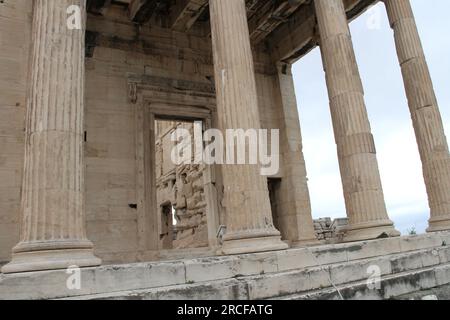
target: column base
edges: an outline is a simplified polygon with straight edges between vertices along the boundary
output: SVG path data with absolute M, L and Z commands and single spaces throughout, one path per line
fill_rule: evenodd
M 218 251 L 219 254 L 224 255 L 232 255 L 241 254 L 262 252 L 284 250 L 290 248 L 287 244 L 281 240 L 281 236 L 271 236 L 267 237 L 263 237 L 242 239 L 236 239 L 228 240 L 224 241 L 223 245 Z
M 101 265 L 101 260 L 93 255 L 93 249 L 58 249 L 56 250 L 49 250 L 13 253 L 11 262 L 2 268 L 1 272 L 5 274 L 10 273 L 17 273 L 39 271 L 53 270 L 66 269 L 72 266 L 83 267 L 92 267 Z
M 368 240 L 372 240 L 382 238 L 399 237 L 401 233 L 395 229 L 392 222 L 384 223 L 378 223 L 374 223 L 355 225 L 351 225 L 347 227 L 344 231 L 345 233 L 343 238 L 343 242 L 352 242 Z
M 435 219 L 433 219 L 433 218 L 429 220 L 429 226 L 426 231 L 429 233 L 436 232 L 445 231 L 450 230 L 450 215 L 446 215 L 446 216 L 439 217 Z

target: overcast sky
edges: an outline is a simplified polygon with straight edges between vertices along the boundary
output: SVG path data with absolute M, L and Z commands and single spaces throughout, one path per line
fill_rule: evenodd
M 365 90 L 366 103 L 377 148 L 381 176 L 389 215 L 396 224 L 398 230 L 405 233 L 412 228 L 424 233 L 429 215 L 429 209 L 423 180 L 420 160 L 394 44 L 393 33 L 389 26 L 384 5 L 380 3 L 351 23 L 353 42 Z M 345 209 L 325 81 L 319 48 L 315 50 L 295 64 L 293 69 L 304 144 L 304 148 L 314 217 L 345 217 Z M 450 20 L 448 14 L 450 7 L 450 0 L 411 0 L 434 84 L 447 135 L 450 131 Z

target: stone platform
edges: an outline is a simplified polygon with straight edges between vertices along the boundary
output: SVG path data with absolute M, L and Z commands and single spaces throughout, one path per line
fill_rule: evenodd
M 200 299 L 378 299 L 390 299 L 434 288 L 444 287 L 450 283 L 450 232 L 444 232 L 417 236 L 383 239 L 346 244 L 320 246 L 264 253 L 158 262 L 103 266 L 83 269 L 81 273 L 81 290 L 69 290 L 66 284 L 70 275 L 64 270 L 26 273 L 7 275 L 0 274 L 0 299 Z M 379 285 L 368 286 L 368 278 L 379 279 Z

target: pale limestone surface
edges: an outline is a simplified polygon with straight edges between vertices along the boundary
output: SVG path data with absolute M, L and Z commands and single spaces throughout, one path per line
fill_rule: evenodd
M 80 5 L 84 14 L 86 0 L 15 0 L 5 0 L 0 7 L 0 265 L 12 260 L 3 272 L 33 271 L 64 268 L 69 265 L 92 266 L 102 263 L 123 263 L 266 251 L 318 244 L 314 228 L 291 65 L 317 45 L 321 45 L 349 221 L 343 241 L 351 241 L 398 235 L 386 211 L 373 140 L 347 22 L 366 8 L 359 6 L 361 0 L 332 0 L 298 1 L 289 5 L 284 2 L 274 9 L 282 19 L 271 21 L 271 8 L 260 1 L 228 0 L 209 0 L 210 21 L 202 21 L 207 2 L 187 1 L 170 10 L 170 17 L 143 14 L 151 1 L 132 2 L 128 13 L 123 7 L 98 0 L 88 0 L 86 45 L 83 31 L 71 31 L 65 28 L 66 9 L 69 4 Z M 399 288 L 394 282 L 413 276 L 408 271 L 415 272 L 424 286 L 446 284 L 449 277 L 445 250 L 437 250 L 439 259 L 425 251 L 448 241 L 432 235 L 420 237 L 420 241 L 391 239 L 366 243 L 358 250 L 346 245 L 315 247 L 315 258 L 306 249 L 260 253 L 264 258 L 223 257 L 205 261 L 180 261 L 181 266 L 189 265 L 189 281 L 203 281 L 204 268 L 209 268 L 210 281 L 225 280 L 218 286 L 214 283 L 206 284 L 222 298 L 241 292 L 244 298 L 288 296 L 300 298 L 299 291 L 317 289 L 331 278 L 340 283 L 348 276 L 357 282 L 366 266 L 365 262 L 356 262 L 326 274 L 320 267 L 313 273 L 310 287 L 303 287 L 304 265 L 313 266 L 371 257 L 372 250 L 382 251 L 380 264 L 394 295 L 415 288 Z M 171 165 L 165 160 L 158 163 L 154 119 L 161 116 L 173 119 L 200 119 L 210 128 L 251 128 L 280 129 L 280 171 L 267 179 L 259 175 L 258 166 L 213 166 L 203 169 L 201 178 L 194 167 L 187 170 L 192 188 L 185 189 L 186 206 L 200 210 L 186 221 L 185 236 L 172 250 L 162 245 L 161 235 L 166 234 L 158 209 L 158 182 L 157 170 Z M 394 35 L 421 156 L 431 209 L 430 231 L 449 230 L 449 152 L 434 92 L 409 1 L 385 0 Z M 244 280 L 251 289 L 246 297 L 240 281 L 229 280 L 231 270 L 253 277 L 261 272 L 292 271 L 294 275 L 285 274 Z M 113 284 L 100 292 L 93 290 L 82 294 L 106 294 L 110 291 L 146 289 L 128 285 L 149 275 L 140 275 L 126 280 L 127 285 Z M 388 264 L 387 258 L 405 251 L 424 250 L 422 259 L 408 253 L 405 273 L 392 271 L 403 268 L 402 262 Z M 86 270 L 107 273 L 106 279 L 115 279 L 116 268 L 101 267 Z M 169 289 L 163 292 L 147 291 L 147 297 L 175 297 Z M 216 236 L 220 225 L 228 227 L 223 246 Z M 59 280 L 50 270 L 48 291 Z M 187 235 L 201 225 L 200 237 Z M 35 281 L 21 275 L 24 287 Z M 158 285 L 183 285 L 183 281 Z M 140 265 L 129 265 L 124 273 Z M 132 21 L 144 24 L 139 29 Z M 324 290 L 316 295 L 328 296 Z M 193 9 L 196 15 L 186 16 Z
M 221 130 L 232 129 L 260 129 L 260 124 L 253 61 L 249 37 L 236 37 L 236 35 L 247 35 L 249 31 L 247 21 L 245 3 L 240 0 L 230 0 L 226 2 L 219 0 L 210 0 L 210 11 L 215 75 L 217 98 L 218 123 Z M 227 165 L 222 166 L 224 193 L 223 205 L 226 213 L 226 221 L 227 231 L 224 237 L 224 243 L 221 251 L 225 254 L 231 254 L 283 249 L 288 247 L 281 240 L 280 234 L 273 225 L 266 179 L 260 173 L 260 168 L 256 165 Z
M 0 63 L 0 196 L 0 264 L 9 260 L 12 247 L 19 241 L 20 197 L 21 193 L 24 152 L 24 130 L 26 103 L 26 95 L 29 49 L 30 48 L 32 1 L 20 0 L 1 5 L 0 12 Z
M 85 1 L 64 1 L 46 3 L 42 1 L 36 2 L 33 9 L 31 68 L 30 82 L 28 90 L 25 141 L 25 160 L 21 208 L 22 212 L 21 235 L 19 244 L 13 248 L 12 262 L 2 268 L 3 273 L 22 272 L 66 268 L 72 265 L 78 265 L 84 267 L 100 265 L 102 261 L 93 255 L 93 244 L 87 239 L 85 228 L 83 140 L 84 116 L 84 24 L 81 30 L 69 30 L 66 26 L 66 15 L 65 11 L 70 4 L 75 4 L 85 11 Z M 83 14 L 83 25 L 86 18 Z
M 284 239 L 288 239 L 293 246 L 312 244 L 317 241 L 314 231 L 312 218 L 310 197 L 307 182 L 307 177 L 306 166 L 303 151 L 303 145 L 300 126 L 294 83 L 292 74 L 291 65 L 281 64 L 278 67 L 278 75 L 281 109 L 280 121 L 281 147 L 281 151 L 284 161 L 283 173 L 284 178 L 281 183 L 278 191 L 280 195 L 280 205 L 277 209 L 276 213 L 278 225 Z
M 319 246 L 261 253 L 174 261 L 105 266 L 94 268 L 86 268 L 81 270 L 81 288 L 77 290 L 69 290 L 66 285 L 69 275 L 63 270 L 4 275 L 0 275 L 0 298 L 33 299 L 45 298 L 58 299 L 68 298 L 73 299 L 278 299 L 339 298 L 336 287 L 346 299 L 386 299 L 445 285 L 450 283 L 450 248 L 444 242 L 449 243 L 450 237 L 449 232 L 409 237 L 402 237 L 368 241 L 349 244 Z M 372 275 L 371 271 L 374 266 L 378 268 L 382 289 L 369 289 L 366 282 Z M 36 290 L 29 291 L 30 283 Z

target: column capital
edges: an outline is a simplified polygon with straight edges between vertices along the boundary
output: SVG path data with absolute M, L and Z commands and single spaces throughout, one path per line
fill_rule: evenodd
M 288 76 L 292 76 L 292 65 L 291 63 L 281 62 L 277 62 L 276 65 L 277 70 L 279 74 L 287 75 Z

